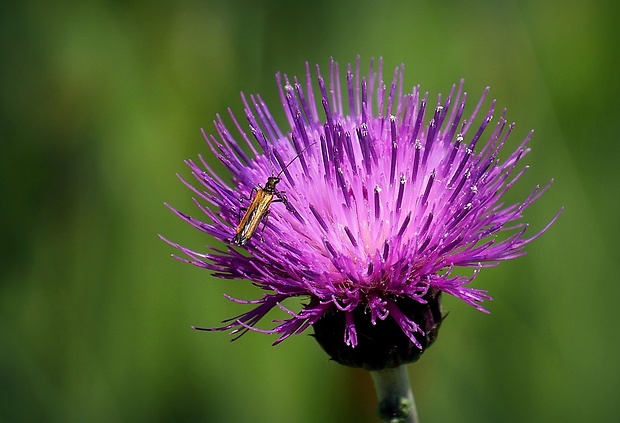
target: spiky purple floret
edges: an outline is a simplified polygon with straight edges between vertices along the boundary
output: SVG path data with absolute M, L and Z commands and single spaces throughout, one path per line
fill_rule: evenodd
M 274 203 L 265 226 L 246 246 L 243 254 L 231 246 L 200 253 L 167 240 L 187 258 L 177 258 L 213 272 L 217 277 L 249 280 L 264 290 L 262 298 L 252 301 L 230 300 L 251 305 L 255 308 L 227 321 L 220 329 L 243 333 L 248 329 L 279 334 L 276 343 L 313 325 L 327 312 L 337 309 L 346 315 L 343 342 L 354 348 L 358 343 L 353 311 L 362 306 L 373 323 L 391 316 L 414 345 L 421 346 L 416 336 L 425 335 L 419 324 L 400 311 L 395 299 L 405 297 L 423 303 L 429 290 L 446 292 L 485 312 L 480 303 L 489 298 L 485 290 L 468 287 L 480 269 L 524 254 L 523 247 L 545 231 L 554 220 L 534 236 L 526 237 L 527 224 L 520 223 L 523 211 L 549 187 L 536 187 L 523 202 L 504 206 L 502 198 L 528 167 L 515 171 L 526 152 L 531 133 L 505 161 L 497 157 L 513 129 L 502 112 L 494 127 L 490 127 L 495 107 L 494 100 L 478 127 L 471 127 L 487 95 L 486 89 L 471 115 L 464 119 L 466 96 L 462 81 L 443 99 L 439 96 L 434 109 L 418 87 L 403 95 L 403 66 L 396 69 L 390 86 L 383 85 L 381 60 L 376 73 L 371 62 L 369 76 L 360 77 L 359 59 L 354 69 L 348 65 L 344 92 L 340 84 L 338 64 L 332 60 L 327 82 L 316 67 L 318 91 L 314 89 L 310 69 L 307 64 L 305 86 L 296 78 L 277 75 L 281 100 L 290 128 L 286 133 L 279 128 L 261 96 L 242 97 L 252 138 L 228 110 L 239 137 L 233 138 L 219 115 L 214 123 L 218 136 L 204 134 L 212 152 L 233 174 L 232 185 L 223 180 L 201 156 L 199 162 L 186 161 L 199 187 L 182 180 L 194 192 L 196 204 L 208 218 L 200 221 L 173 208 L 176 214 L 196 228 L 229 244 L 239 220 L 240 198 L 281 170 L 299 151 L 306 150 L 284 171 L 278 189 L 284 192 L 293 211 Z M 257 322 L 276 306 L 286 311 L 289 317 L 268 330 L 256 329 Z M 310 299 L 298 312 L 286 309 L 281 303 L 292 296 Z M 475 268 L 463 276 L 454 270 L 464 267 Z M 256 142 L 264 153 L 257 152 Z

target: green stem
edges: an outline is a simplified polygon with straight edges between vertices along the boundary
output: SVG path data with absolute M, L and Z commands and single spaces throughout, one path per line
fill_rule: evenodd
M 378 409 L 378 413 L 383 422 L 390 423 L 419 423 L 415 403 L 409 381 L 406 365 L 402 365 L 396 368 L 388 368 L 383 370 L 370 372 L 376 389 L 379 402 Z

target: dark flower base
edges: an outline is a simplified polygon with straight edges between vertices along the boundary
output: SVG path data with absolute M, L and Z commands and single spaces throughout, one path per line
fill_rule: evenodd
M 344 344 L 345 315 L 342 311 L 335 309 L 327 313 L 314 325 L 314 337 L 331 358 L 341 364 L 352 367 L 360 367 L 371 371 L 397 367 L 401 365 L 417 361 L 425 350 L 436 340 L 443 317 L 441 313 L 441 291 L 431 290 L 424 297 L 427 305 L 406 297 L 396 298 L 395 302 L 403 313 L 418 324 L 424 331 L 425 335 L 415 335 L 423 349 L 420 349 L 406 336 L 393 318 L 389 317 L 384 320 L 377 320 L 376 325 L 371 324 L 370 315 L 366 313 L 364 307 L 358 307 L 353 311 L 355 326 L 357 330 L 358 345 L 354 348 Z

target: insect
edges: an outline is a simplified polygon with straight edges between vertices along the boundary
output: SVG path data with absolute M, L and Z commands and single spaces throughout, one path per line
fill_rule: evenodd
M 261 221 L 266 218 L 269 213 L 269 208 L 272 202 L 283 202 L 289 211 L 291 209 L 283 192 L 277 190 L 276 185 L 281 181 L 280 177 L 284 171 L 312 145 L 316 144 L 316 142 L 307 146 L 298 154 L 275 176 L 269 176 L 264 186 L 258 185 L 258 188 L 253 188 L 251 194 L 252 199 L 248 207 L 236 228 L 234 237 L 232 239 L 232 243 L 239 246 L 245 245 L 255 232 Z

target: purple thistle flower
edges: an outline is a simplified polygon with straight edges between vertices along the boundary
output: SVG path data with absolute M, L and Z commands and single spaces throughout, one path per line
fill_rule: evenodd
M 504 205 L 502 198 L 528 167 L 518 168 L 532 133 L 503 161 L 497 157 L 513 129 L 502 114 L 491 128 L 495 100 L 479 125 L 471 127 L 488 93 L 487 87 L 470 116 L 465 115 L 466 94 L 462 82 L 430 109 L 428 96 L 417 87 L 403 94 L 403 66 L 396 69 L 390 86 L 384 86 L 381 60 L 376 73 L 371 62 L 369 75 L 360 77 L 359 58 L 355 67 L 347 67 L 345 86 L 341 85 L 337 62 L 331 61 L 329 78 L 324 80 L 317 65 L 318 92 L 313 85 L 310 68 L 306 64 L 306 81 L 277 74 L 282 105 L 291 129 L 281 130 L 260 96 L 242 97 L 251 138 L 229 110 L 230 116 L 239 135 L 232 136 L 219 115 L 215 123 L 217 136 L 204 134 L 212 152 L 233 174 L 232 184 L 221 178 L 201 156 L 200 162 L 186 161 L 199 185 L 199 189 L 182 180 L 196 195 L 195 202 L 208 219 L 197 219 L 172 208 L 174 212 L 191 225 L 221 241 L 230 244 L 250 196 L 270 177 L 282 173 L 277 189 L 286 204 L 274 203 L 242 253 L 232 244 L 224 249 L 210 247 L 208 252 L 197 252 L 167 240 L 187 257 L 179 259 L 212 271 L 215 276 L 228 279 L 247 279 L 264 291 L 262 297 L 253 301 L 231 300 L 254 308 L 225 322 L 224 326 L 207 330 L 230 330 L 241 335 L 248 330 L 279 334 L 276 344 L 313 326 L 317 341 L 337 362 L 373 370 L 415 361 L 434 340 L 443 318 L 440 303 L 441 292 L 449 294 L 485 312 L 480 303 L 489 298 L 485 290 L 469 287 L 480 269 L 524 254 L 524 246 L 544 232 L 558 216 L 537 234 L 526 236 L 528 224 L 520 223 L 522 212 L 550 186 L 536 187 L 522 203 Z M 276 306 L 289 314 L 272 329 L 257 329 L 256 324 Z M 298 311 L 288 310 L 282 303 L 292 296 L 308 300 Z M 473 268 L 459 274 L 458 268 Z

